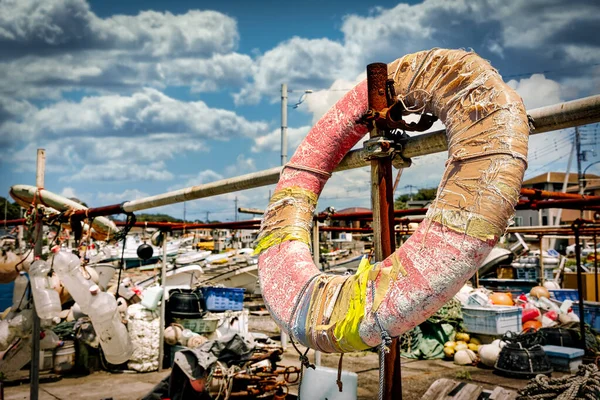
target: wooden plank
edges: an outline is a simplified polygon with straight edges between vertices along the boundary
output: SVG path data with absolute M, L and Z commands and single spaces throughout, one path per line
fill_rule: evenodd
M 450 379 L 442 378 L 435 381 L 430 387 L 427 391 L 422 398 L 422 400 L 435 400 L 443 398 L 453 389 L 457 386 L 458 383 Z
M 422 400 L 477 400 L 483 391 L 483 388 L 479 385 L 445 378 L 441 378 L 434 382 L 422 398 Z
M 461 400 L 477 400 L 484 389 L 481 386 L 473 384 L 468 384 L 463 387 L 458 394 L 453 397 L 447 397 L 444 399 Z
M 517 396 L 517 393 L 513 391 L 504 389 L 505 388 L 500 387 L 496 387 L 489 397 L 489 400 L 516 400 Z

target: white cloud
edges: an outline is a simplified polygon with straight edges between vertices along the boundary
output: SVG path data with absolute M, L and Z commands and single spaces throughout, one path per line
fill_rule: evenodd
M 366 73 L 361 73 L 355 80 L 337 79 L 333 83 L 328 89 L 314 91 L 314 92 L 306 96 L 304 103 L 313 116 L 312 124 L 315 124 L 335 103 L 347 93 L 347 91 L 355 86 L 361 81 L 365 79 Z
M 219 140 L 228 140 L 239 135 L 253 137 L 265 131 L 269 125 L 263 122 L 251 122 L 229 110 L 211 108 L 201 101 L 185 102 L 171 98 L 154 89 L 146 89 L 130 96 L 116 95 L 85 97 L 80 102 L 60 101 L 34 112 L 30 112 L 18 122 L 12 121 L 0 126 L 0 134 L 18 135 L 22 139 L 29 139 L 43 135 L 47 137 L 84 136 L 121 136 L 126 137 L 159 134 L 189 134 L 201 138 Z
M 99 204 L 111 204 L 120 203 L 124 201 L 130 201 L 150 196 L 149 194 L 136 189 L 128 189 L 120 193 L 110 192 L 97 192 L 96 199 Z
M 352 77 L 357 74 L 353 72 L 357 67 L 347 53 L 347 49 L 341 44 L 327 39 L 307 39 L 295 37 L 262 54 L 258 59 L 254 70 L 253 83 L 234 96 L 236 103 L 241 104 L 253 103 L 263 96 L 275 100 L 278 96 L 281 83 L 287 83 L 290 89 L 303 91 L 306 89 L 321 88 L 329 85 L 336 77 L 345 76 L 350 72 Z
M 190 10 L 183 14 L 175 15 L 169 12 L 143 11 L 136 15 L 116 15 L 103 19 L 94 14 L 85 0 L 7 0 L 0 3 L 0 46 L 4 50 L 0 54 L 0 90 L 16 97 L 59 97 L 61 92 L 79 88 L 94 89 L 98 91 L 136 89 L 144 86 L 163 87 L 167 85 L 190 85 L 197 91 L 213 90 L 226 86 L 241 87 L 252 68 L 253 60 L 248 56 L 235 52 L 239 41 L 237 22 L 227 15 L 213 11 Z
M 211 169 L 207 169 L 199 172 L 195 175 L 187 179 L 184 183 L 171 186 L 167 190 L 172 191 L 188 187 L 204 184 L 212 182 L 223 179 L 225 177 Z
M 141 181 L 167 181 L 173 179 L 173 174 L 166 170 L 166 166 L 164 162 L 157 162 L 146 164 L 140 164 L 123 161 L 117 162 L 112 162 L 100 166 L 96 165 L 85 165 L 78 171 L 71 175 L 66 175 L 60 178 L 60 181 L 69 182 L 94 180 L 95 181 L 119 182 L 132 181 L 138 182 Z
M 74 188 L 70 187 L 64 187 L 60 193 L 61 196 L 69 198 L 77 197 L 76 193 Z
M 508 81 L 508 85 L 517 91 L 522 98 L 527 109 L 531 109 L 553 104 L 558 103 L 562 101 L 560 84 L 552 80 L 548 79 L 542 74 L 534 74 L 529 78 L 521 79 L 520 81 L 512 80 Z
M 230 176 L 234 176 L 246 174 L 253 172 L 257 170 L 255 160 L 252 158 L 247 158 L 244 154 L 239 154 L 236 159 L 236 163 L 225 168 L 226 175 Z
M 7 0 L 0 3 L 0 43 L 7 45 L 9 50 L 3 57 L 11 56 L 10 50 L 16 51 L 17 46 L 22 51 L 35 49 L 44 52 L 60 52 L 66 50 L 100 50 L 113 49 L 155 56 L 170 56 L 184 54 L 196 54 L 202 56 L 209 56 L 216 53 L 230 52 L 236 48 L 239 38 L 236 21 L 220 12 L 192 10 L 178 16 L 168 12 L 144 11 L 135 16 L 117 15 L 104 19 L 98 17 L 90 10 L 87 2 L 83 0 Z
M 268 151 L 281 151 L 281 132 L 280 128 L 271 131 L 268 135 L 259 136 L 254 139 L 254 144 L 251 149 L 252 152 L 257 153 Z M 288 128 L 287 134 L 288 140 L 288 155 L 292 155 L 296 148 L 306 136 L 311 127 L 309 126 L 304 126 L 297 128 Z

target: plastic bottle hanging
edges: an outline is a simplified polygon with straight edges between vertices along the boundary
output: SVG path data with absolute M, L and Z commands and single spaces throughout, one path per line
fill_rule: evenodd
M 53 267 L 59 279 L 66 288 L 73 298 L 79 305 L 82 312 L 89 315 L 89 305 L 92 298 L 89 289 L 95 283 L 85 278 L 81 269 L 81 263 L 79 257 L 72 253 L 67 251 L 57 251 L 53 257 Z
M 51 286 L 48 276 L 51 270 L 50 264 L 42 260 L 36 260 L 30 267 L 31 289 L 37 314 L 41 320 L 58 318 L 62 309 L 59 295 Z
M 24 308 L 28 301 L 26 292 L 29 282 L 24 271 L 21 271 L 19 275 L 14 282 L 13 294 L 12 311 L 17 311 Z
M 116 299 L 111 294 L 101 291 L 97 285 L 93 285 L 88 289 L 92 297 L 89 309 L 89 315 L 107 361 L 112 364 L 118 365 L 128 361 L 132 354 L 132 346 L 127 329 L 121 320 L 120 312 L 118 312 Z

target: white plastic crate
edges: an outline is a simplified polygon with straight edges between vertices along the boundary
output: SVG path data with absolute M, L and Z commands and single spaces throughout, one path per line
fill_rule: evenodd
M 544 271 L 544 276 L 545 280 L 553 280 L 554 278 L 554 268 L 545 268 Z
M 183 326 L 184 329 L 188 329 L 195 333 L 204 334 L 208 334 L 213 332 L 217 329 L 219 322 L 219 318 L 212 318 L 190 319 L 182 319 L 174 318 L 173 321 Z
M 482 307 L 476 306 L 463 306 L 462 308 L 464 325 L 467 332 L 474 333 L 492 335 L 501 335 L 509 331 L 514 332 L 521 332 L 522 328 L 522 311 L 521 307 L 499 306 Z

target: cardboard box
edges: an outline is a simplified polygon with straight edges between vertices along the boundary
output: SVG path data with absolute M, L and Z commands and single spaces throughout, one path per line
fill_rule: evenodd
M 587 301 L 597 301 L 596 297 L 595 274 L 593 273 L 582 273 L 583 293 L 583 299 Z M 564 274 L 563 288 L 568 289 L 577 289 L 577 273 L 573 272 L 569 272 Z M 599 297 L 600 295 L 600 272 L 598 277 Z

